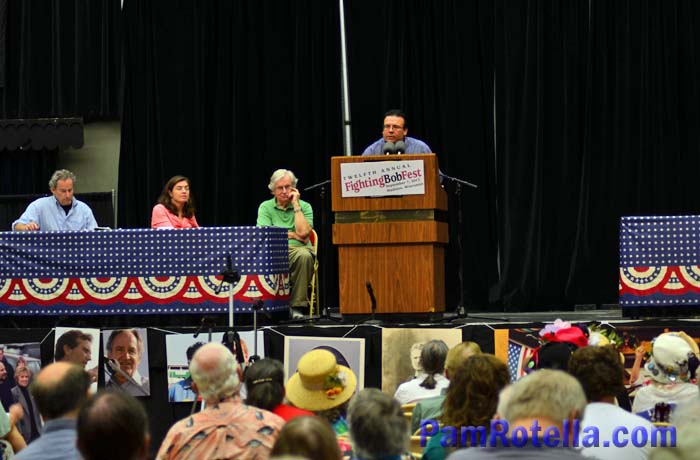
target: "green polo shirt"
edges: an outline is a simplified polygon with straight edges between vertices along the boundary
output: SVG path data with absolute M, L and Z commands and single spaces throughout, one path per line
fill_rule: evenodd
M 285 209 L 278 207 L 275 200 L 274 196 L 272 199 L 264 201 L 259 205 L 256 226 L 270 226 L 286 228 L 289 231 L 295 231 L 294 218 L 294 210 L 291 204 Z M 309 224 L 313 229 L 313 213 L 311 205 L 303 200 L 299 200 L 300 208 Z M 290 246 L 304 246 L 301 242 L 290 238 L 289 243 Z

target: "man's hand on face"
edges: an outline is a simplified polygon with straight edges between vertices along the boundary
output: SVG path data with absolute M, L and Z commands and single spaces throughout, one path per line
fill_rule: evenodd
M 300 193 L 297 188 L 292 187 L 290 192 L 291 202 L 294 204 L 298 204 L 299 202 L 300 197 Z

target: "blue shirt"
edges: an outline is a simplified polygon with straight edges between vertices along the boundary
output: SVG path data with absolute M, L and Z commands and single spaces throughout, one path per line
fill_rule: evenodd
M 188 378 L 177 382 L 171 385 L 168 390 L 169 397 L 168 398 L 169 402 L 192 402 L 197 398 L 197 394 L 192 390 L 192 380 L 190 376 Z
M 405 154 L 427 154 L 432 153 L 431 148 L 424 142 L 420 140 L 406 136 L 404 140 L 406 147 Z M 383 138 L 380 139 L 368 146 L 362 154 L 364 156 L 382 155 L 382 149 L 385 142 Z
M 44 430 L 41 436 L 33 441 L 23 450 L 14 456 L 16 460 L 80 460 L 81 456 L 76 446 L 77 433 L 76 428 L 76 419 L 71 419 L 60 418 L 47 421 L 44 426 Z
M 24 213 L 12 225 L 12 230 L 14 230 L 16 224 L 27 224 L 32 221 L 38 223 L 41 231 L 49 231 L 88 230 L 93 230 L 98 226 L 90 208 L 83 202 L 73 198 L 71 208 L 67 215 L 62 207 L 53 195 L 46 197 L 40 198 L 30 203 Z

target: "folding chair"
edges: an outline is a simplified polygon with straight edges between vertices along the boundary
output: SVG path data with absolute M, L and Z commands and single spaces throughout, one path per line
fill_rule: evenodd
M 315 255 L 313 273 L 310 284 L 309 309 L 309 317 L 312 317 L 316 314 L 320 314 L 320 309 L 318 269 L 319 264 L 318 257 L 318 236 L 315 230 L 312 228 L 310 235 L 310 241 L 313 247 L 314 253 Z

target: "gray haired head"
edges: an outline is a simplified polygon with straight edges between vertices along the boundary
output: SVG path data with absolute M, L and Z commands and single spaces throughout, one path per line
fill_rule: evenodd
M 57 188 L 58 181 L 64 181 L 70 178 L 75 186 L 76 178 L 75 174 L 70 171 L 65 169 L 61 169 L 54 172 L 50 179 L 49 184 L 49 188 L 52 190 Z
M 284 169 L 278 169 L 273 172 L 272 176 L 270 177 L 270 181 L 268 185 L 269 191 L 273 192 L 275 188 L 275 184 L 279 181 L 286 176 L 290 178 L 293 187 L 296 187 L 298 180 L 294 173 L 290 170 Z

